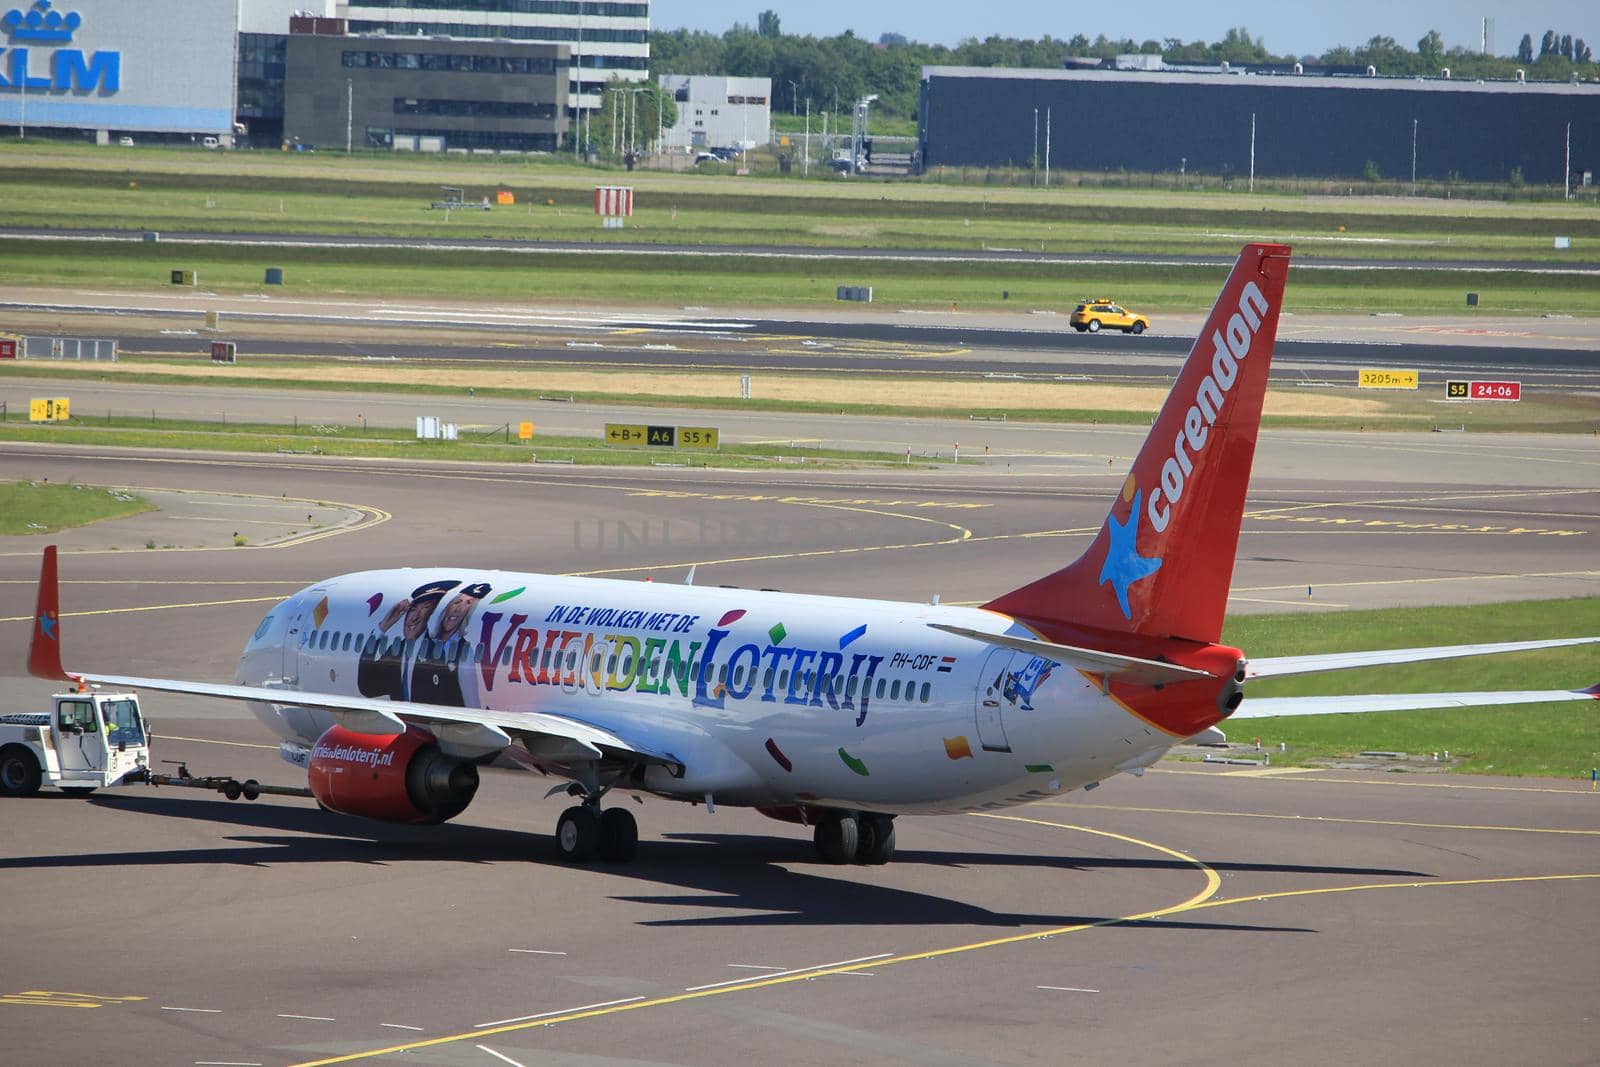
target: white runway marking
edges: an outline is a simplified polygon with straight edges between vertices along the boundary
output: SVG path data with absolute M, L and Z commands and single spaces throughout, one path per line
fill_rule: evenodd
M 322 1017 L 294 1014 L 279 1013 L 276 1017 L 288 1019 L 297 1019 L 313 1021 L 336 1021 L 333 1017 Z
M 567 952 L 561 951 L 516 948 L 512 948 L 507 951 L 515 953 L 534 954 L 556 956 L 566 956 Z
M 645 999 L 642 995 L 612 1001 L 554 1010 L 523 1016 L 478 1024 L 473 1028 L 478 1029 L 534 1020 L 541 1018 L 615 1006 Z
M 1101 990 L 1079 987 L 1061 987 L 1055 986 L 1041 985 L 1036 987 L 1041 990 L 1062 991 L 1066 991 L 1096 994 Z
M 761 976 L 763 978 L 773 978 L 813 971 L 882 959 L 894 954 L 889 952 L 885 952 L 868 956 L 802 967 Z M 750 979 L 734 979 L 698 986 L 685 988 L 684 992 L 694 992 L 739 984 Z
M 761 970 L 782 970 L 781 965 L 767 965 L 751 964 L 731 963 L 726 966 L 731 968 Z
M 424 1028 L 402 1024 L 381 1023 L 380 1027 L 394 1028 L 412 1031 L 422 1032 Z
M 185 1007 L 161 1006 L 160 1010 L 197 1013 L 221 1013 L 222 1009 L 209 1009 Z
M 480 1050 L 514 1067 L 523 1067 L 525 1066 L 507 1056 L 483 1045 L 480 1044 L 475 1046 Z

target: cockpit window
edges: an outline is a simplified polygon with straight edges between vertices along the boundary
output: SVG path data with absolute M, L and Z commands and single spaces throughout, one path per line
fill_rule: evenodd
M 260 641 L 266 634 L 270 628 L 274 619 L 274 615 L 270 613 L 264 617 L 252 635 L 252 641 Z

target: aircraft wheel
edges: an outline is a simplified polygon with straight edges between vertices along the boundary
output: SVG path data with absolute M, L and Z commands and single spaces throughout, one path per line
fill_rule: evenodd
M 68 795 L 76 797 L 85 797 L 95 792 L 96 787 L 63 787 L 62 792 Z
M 893 816 L 875 814 L 861 816 L 858 846 L 854 862 L 870 865 L 886 864 L 892 857 L 895 849 L 895 829 Z
M 1086 328 L 1091 332 L 1099 332 L 1101 328 L 1101 323 L 1097 320 L 1090 320 Z
M 815 825 L 814 838 L 819 857 L 825 862 L 833 864 L 847 864 L 853 862 L 858 852 L 860 836 L 860 821 L 854 813 L 831 812 Z
M 594 856 L 600 839 L 600 820 L 594 810 L 583 804 L 566 809 L 559 818 L 556 833 L 558 849 L 562 859 L 571 862 L 586 862 Z
M 38 792 L 42 781 L 42 772 L 32 752 L 20 746 L 12 746 L 0 751 L 0 795 L 15 797 L 31 796 Z
M 638 841 L 638 830 L 636 820 L 630 811 L 620 807 L 605 809 L 600 818 L 599 856 L 606 863 L 623 863 L 631 861 L 636 853 Z

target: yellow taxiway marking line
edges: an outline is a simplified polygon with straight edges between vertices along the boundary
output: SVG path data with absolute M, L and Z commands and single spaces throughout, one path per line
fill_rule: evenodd
M 280 746 L 209 739 L 163 734 L 159 734 L 160 739 L 164 741 L 173 741 L 208 744 L 266 750 L 277 751 Z
M 275 603 L 285 599 L 281 596 L 269 596 L 267 597 L 241 598 L 210 601 L 151 605 L 69 612 L 62 613 L 61 617 L 66 618 L 134 613 L 176 609 L 195 608 L 271 602 Z M 0 617 L 0 623 L 26 621 L 32 621 L 33 615 Z
M 145 579 L 59 579 L 59 585 L 199 585 L 203 586 L 222 585 L 240 585 L 263 586 L 286 585 L 297 588 L 314 583 L 310 580 L 286 579 L 182 579 L 149 578 Z M 38 585 L 35 578 L 21 579 L 0 579 L 0 584 Z
M 1230 595 L 1228 599 L 1235 602 L 1245 603 L 1296 606 L 1307 606 L 1327 608 L 1349 608 L 1348 604 L 1310 598 L 1291 600 L 1251 597 Z
M 1390 579 L 1380 579 L 1316 582 L 1310 583 L 1317 588 L 1344 588 L 1409 584 L 1433 584 L 1455 582 L 1493 581 L 1515 579 L 1520 580 L 1546 578 L 1591 578 L 1600 577 L 1600 570 L 1579 570 L 1575 571 L 1514 573 L 1496 573 L 1475 575 Z M 1276 592 L 1304 588 L 1304 584 L 1249 587 L 1236 589 L 1234 593 Z
M 1471 831 L 1489 831 L 1580 836 L 1600 836 L 1600 829 L 1578 829 L 1531 827 L 1485 824 L 1454 824 L 1396 820 L 1252 812 L 1237 812 L 1197 809 L 1176 809 L 1149 807 L 1079 804 L 1048 801 L 1040 801 L 1040 806 L 1080 808 L 1128 813 L 1252 819 L 1279 821 Z
M 705 998 L 790 984 L 860 970 L 860 959 L 837 965 L 829 965 L 766 978 L 757 978 L 704 989 L 608 1006 L 577 1010 L 529 1021 L 444 1036 L 301 1063 L 292 1067 L 316 1067 L 386 1056 L 495 1035 L 645 1009 L 679 1004 Z M 873 960 L 870 967 L 875 971 L 893 965 L 938 958 L 986 949 L 1040 940 L 1097 927 L 1145 920 L 1187 910 L 1206 901 L 1220 889 L 1221 881 L 1216 872 L 1192 856 L 1158 844 L 1102 830 L 1017 816 L 982 814 L 976 816 L 1079 831 L 1152 849 L 1190 864 L 1206 875 L 1206 887 L 1182 903 L 1140 914 L 1071 925 Z
M 30 990 L 25 992 L 0 994 L 0 1004 L 85 1008 L 97 1008 L 112 1003 L 125 1003 L 146 1000 L 141 996 L 105 996 L 88 993 L 56 991 Z
M 1201 902 L 1183 910 L 1190 911 L 1290 898 L 1397 889 L 1420 889 L 1584 880 L 1600 879 L 1600 871 L 1567 874 L 1516 876 L 1412 882 L 1377 883 L 1282 891 L 1231 898 L 1223 898 Z
M 1474 791 L 1537 793 L 1572 794 L 1588 794 L 1592 790 L 1580 788 L 1557 788 L 1526 786 L 1509 786 L 1466 784 L 1457 779 L 1443 781 L 1403 780 L 1388 776 L 1380 779 L 1322 778 L 1299 778 L 1303 781 L 1353 786 L 1364 785 L 1418 788 L 1432 788 Z M 1217 776 L 1218 772 L 1182 769 L 1173 767 L 1151 767 L 1146 773 L 1198 776 Z M 1315 768 L 1322 771 L 1327 768 Z
M 1311 773 L 1317 773 L 1318 768 L 1264 768 L 1258 769 L 1224 772 L 1220 772 L 1227 777 L 1271 777 Z
M 116 486 L 112 488 L 129 490 L 232 497 L 278 503 L 290 502 L 325 507 L 332 506 L 363 513 L 365 517 L 351 525 L 330 527 L 263 545 L 229 545 L 144 549 L 139 552 L 194 552 L 278 550 L 302 545 L 329 537 L 358 532 L 385 523 L 392 518 L 391 513 L 376 507 L 318 500 L 313 498 L 283 496 L 276 498 L 254 494 L 234 493 L 218 490 L 200 490 L 155 486 Z M 78 555 L 128 553 L 118 549 L 80 549 L 64 548 L 62 554 Z M 198 465 L 227 466 L 229 461 L 160 459 L 155 462 L 186 462 Z M 4 552 L 0 556 L 37 556 L 36 550 Z M 237 520 L 245 522 L 265 520 Z

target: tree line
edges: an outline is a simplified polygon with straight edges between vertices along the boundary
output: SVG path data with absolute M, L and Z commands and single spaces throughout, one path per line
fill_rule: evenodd
M 916 113 L 922 65 L 1059 68 L 1065 58 L 1108 59 L 1127 52 L 1161 56 L 1167 63 L 1245 66 L 1321 66 L 1359 69 L 1371 65 L 1382 75 L 1436 76 L 1447 66 L 1457 78 L 1512 78 L 1519 67 L 1533 80 L 1600 79 L 1590 47 L 1580 38 L 1545 30 L 1535 55 L 1533 35 L 1523 35 L 1516 57 L 1484 55 L 1474 48 L 1445 47 L 1441 34 L 1431 30 L 1411 48 L 1380 34 L 1357 46 L 1336 46 L 1317 56 L 1276 55 L 1244 27 L 1229 28 L 1219 40 L 1185 42 L 1177 38 L 1134 40 L 1076 34 L 1069 38 L 968 38 L 953 47 L 915 42 L 898 33 L 885 33 L 874 43 L 847 30 L 831 38 L 782 33 L 779 16 L 771 10 L 759 12 L 755 27 L 738 23 L 722 34 L 683 29 L 651 31 L 651 66 L 656 73 L 733 75 L 771 78 L 773 112 L 803 112 L 808 100 L 813 111 L 848 112 L 859 98 L 877 93 L 875 108 L 894 116 L 913 117 Z

